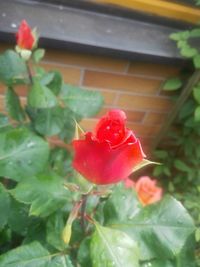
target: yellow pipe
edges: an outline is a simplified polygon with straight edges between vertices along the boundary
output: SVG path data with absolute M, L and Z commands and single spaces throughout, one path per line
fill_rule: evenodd
M 112 4 L 127 8 L 145 12 L 173 19 L 180 20 L 192 23 L 196 23 L 200 21 L 200 9 L 187 6 L 176 3 L 171 2 L 162 0 L 91 0 L 91 1 L 104 4 Z

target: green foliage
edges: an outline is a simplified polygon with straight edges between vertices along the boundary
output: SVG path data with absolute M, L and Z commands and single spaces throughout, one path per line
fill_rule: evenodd
M 29 179 L 23 179 L 11 192 L 15 199 L 22 203 L 31 204 L 29 214 L 31 215 L 44 217 L 49 215 L 58 209 L 62 208 L 65 204 L 68 200 L 68 202 L 72 201 L 71 197 L 69 193 L 63 186 L 64 180 L 55 173 L 51 172 L 39 174 L 37 176 L 29 177 Z
M 10 117 L 15 120 L 19 121 L 23 121 L 25 118 L 25 114 L 21 106 L 20 101 L 18 96 L 15 92 L 12 87 L 8 87 L 5 97 L 6 103 L 6 109 Z
M 42 171 L 47 163 L 49 154 L 49 148 L 47 143 L 43 139 L 36 135 L 32 132 L 25 128 L 24 127 L 13 129 L 0 133 L 0 176 L 9 178 L 14 180 L 19 181 L 24 177 L 30 176 Z
M 129 237 L 128 235 L 121 231 L 101 226 L 95 222 L 96 230 L 92 236 L 90 247 L 91 252 L 92 264 L 93 267 L 109 266 L 118 267 L 124 266 L 131 267 L 139 267 L 139 250 L 137 245 L 134 240 Z
M 0 182 L 0 214 L 1 212 L 0 221 L 0 230 L 2 229 L 7 222 L 8 220 L 8 213 L 10 206 L 10 197 L 3 185 Z
M 181 88 L 182 84 L 182 81 L 178 78 L 170 78 L 172 79 L 168 79 L 165 83 L 163 87 L 163 90 L 168 91 L 173 91 Z
M 190 212 L 194 219 L 197 226 L 200 224 L 200 206 L 196 203 L 200 203 L 200 192 L 198 188 L 200 181 L 199 160 L 200 162 L 200 132 L 199 128 L 200 116 L 200 86 L 198 81 L 193 89 L 192 93 L 185 102 L 179 111 L 178 115 L 173 124 L 170 130 L 163 141 L 159 146 L 157 151 L 155 151 L 155 160 L 165 162 L 165 166 L 156 166 L 153 171 L 153 175 L 158 178 L 165 188 L 166 191 L 170 192 L 183 203 Z M 188 31 L 184 31 L 172 34 L 170 38 L 177 42 L 177 46 L 182 56 L 189 58 L 193 61 L 194 69 L 199 69 L 200 65 L 200 52 L 198 47 L 193 45 L 200 36 L 200 28 L 195 28 Z M 177 266 L 187 266 L 196 267 L 196 263 L 192 259 L 190 253 L 188 253 L 189 242 L 187 242 L 177 261 Z M 196 249 L 197 262 L 200 262 L 199 245 L 198 240 L 199 232 L 197 228 L 196 233 L 196 246 L 192 245 L 194 251 Z M 190 243 L 194 245 L 194 240 L 190 238 Z M 189 71 L 187 74 L 188 78 L 192 75 Z M 173 174 L 173 177 L 172 177 L 168 174 Z M 181 90 L 177 91 L 177 95 Z
M 45 54 L 45 50 L 43 49 L 36 49 L 33 54 L 33 59 L 35 63 L 39 63 L 44 56 Z
M 22 58 L 15 52 L 11 50 L 9 50 L 4 53 L 4 54 L 0 56 L 0 81 L 7 85 L 8 86 L 12 86 L 17 84 L 21 84 L 28 83 L 28 74 L 26 65 Z
M 129 191 L 129 196 L 125 195 L 123 188 L 116 188 L 113 194 L 105 205 L 104 210 L 105 222 L 108 227 L 123 231 L 135 240 L 139 245 L 141 253 L 140 260 L 149 260 L 156 257 L 161 258 L 172 258 L 180 252 L 187 239 L 194 231 L 194 224 L 191 218 L 185 209 L 181 205 L 181 204 L 171 197 L 165 197 L 160 203 L 143 208 L 138 206 L 138 201 L 133 192 Z M 120 209 L 119 200 L 121 207 L 125 207 Z
M 81 117 L 90 117 L 94 115 L 99 109 L 102 105 L 103 103 L 103 99 L 99 92 L 92 91 L 81 89 L 77 87 L 64 85 L 62 89 L 61 96 L 63 100 L 67 107 L 71 109 L 73 112 Z
M 166 197 L 159 203 L 143 208 L 133 189 L 126 189 L 123 184 L 109 187 L 93 185 L 73 170 L 72 164 L 73 152 L 70 143 L 78 131 L 77 123 L 83 118 L 94 116 L 102 106 L 103 100 L 100 93 L 65 84 L 60 73 L 56 70 L 46 71 L 38 65 L 46 52 L 42 49 L 35 49 L 28 53 L 30 57 L 26 62 L 20 57 L 28 51 L 18 50 L 19 54 L 10 50 L 0 56 L 0 80 L 6 85 L 7 89 L 5 101 L 7 114 L 0 114 L 0 263 L 0 267 L 100 267 L 105 266 L 120 267 L 124 266 L 137 267 L 151 266 L 156 267 L 162 266 L 171 267 L 179 266 L 183 267 L 185 262 L 189 265 L 193 260 L 194 231 L 198 240 L 198 230 L 195 231 L 193 221 L 183 206 L 172 197 Z M 14 85 L 27 83 L 28 98 L 25 108 L 21 104 Z M 196 173 L 191 174 L 190 164 L 181 159 L 177 158 L 175 165 L 176 169 L 181 169 L 193 179 Z M 165 160 L 171 161 L 170 154 L 161 149 L 157 154 L 161 162 Z M 163 165 L 157 165 L 161 173 L 171 177 L 170 168 Z M 175 80 L 168 86 L 168 90 L 174 90 L 182 85 L 180 81 Z M 133 171 L 154 163 L 144 159 Z M 191 115 L 190 108 L 186 107 L 182 119 Z M 182 46 L 188 32 L 181 36 Z M 196 125 L 197 121 L 187 121 L 188 125 Z M 190 206 L 195 204 L 192 200 L 185 205 Z M 52 145 L 52 136 L 56 137 L 56 142 Z M 194 90 L 198 102 L 198 92 Z M 196 54 L 196 65 L 199 59 Z M 200 156 L 200 151 L 195 152 Z M 192 239 L 187 243 L 191 235 Z M 197 35 L 197 31 L 192 34 Z

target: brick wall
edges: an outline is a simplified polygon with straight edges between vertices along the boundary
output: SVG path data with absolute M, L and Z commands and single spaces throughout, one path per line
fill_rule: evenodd
M 109 108 L 121 108 L 126 112 L 128 119 L 128 126 L 133 129 L 137 136 L 141 138 L 143 145 L 147 150 L 151 143 L 158 133 L 166 117 L 167 113 L 171 110 L 173 104 L 169 95 L 161 93 L 161 86 L 166 78 L 177 74 L 179 70 L 175 67 L 167 65 L 151 63 L 145 63 L 116 59 L 104 56 L 94 56 L 86 54 L 74 53 L 57 50 L 48 50 L 42 65 L 45 69 L 49 70 L 58 69 L 62 74 L 65 82 L 85 88 L 99 91 L 103 94 L 105 101 L 103 108 L 97 117 L 102 116 Z M 82 122 L 82 126 L 87 130 L 91 130 L 96 122 L 97 118 L 86 119 Z M 20 86 L 17 90 L 22 97 L 22 101 L 25 102 L 26 90 Z M 3 95 L 5 88 L 0 85 L 0 107 L 3 108 Z M 0 51 L 4 50 L 6 46 L 0 45 Z

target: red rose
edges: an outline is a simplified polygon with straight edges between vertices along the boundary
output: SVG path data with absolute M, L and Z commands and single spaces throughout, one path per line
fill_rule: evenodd
M 85 140 L 74 140 L 73 145 L 75 152 L 75 156 L 73 162 L 73 167 L 86 178 L 86 179 L 95 184 L 109 184 L 116 183 L 130 175 L 134 166 L 140 162 L 145 156 L 142 150 L 139 140 L 134 136 L 133 132 L 125 127 L 126 117 L 124 112 L 118 109 L 109 111 L 107 115 L 101 118 L 97 124 L 94 133 L 89 132 L 85 134 Z
M 21 23 L 17 33 L 16 34 L 16 38 L 17 44 L 19 48 L 28 50 L 32 50 L 33 47 L 35 43 L 35 38 L 33 34 L 31 29 L 25 20 L 24 19 Z
M 138 195 L 138 197 L 141 202 L 144 206 L 147 205 L 151 204 L 158 201 L 162 198 L 162 194 L 163 192 L 162 188 L 158 187 L 156 183 L 158 182 L 156 180 L 152 180 L 151 178 L 147 176 L 142 176 L 144 177 L 140 177 L 138 181 L 135 183 L 134 187 Z

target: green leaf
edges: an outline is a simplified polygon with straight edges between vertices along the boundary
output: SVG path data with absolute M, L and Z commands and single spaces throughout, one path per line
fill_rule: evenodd
M 51 149 L 50 159 L 49 162 L 53 170 L 59 175 L 64 177 L 65 176 L 73 171 L 73 169 L 71 165 L 72 159 L 72 154 L 65 148 L 55 147 L 57 148 Z
M 25 118 L 25 114 L 22 107 L 21 106 L 20 101 L 18 96 L 13 89 L 14 88 L 8 87 L 7 91 L 6 92 L 5 97 L 6 109 L 10 117 L 15 120 L 19 121 L 23 121 Z
M 177 41 L 182 40 L 187 40 L 190 36 L 190 31 L 178 31 L 180 32 L 173 33 L 170 35 L 170 39 Z
M 22 58 L 15 52 L 11 50 L 7 50 L 4 54 L 0 56 L 0 80 L 8 86 L 11 86 L 17 84 L 23 84 L 28 82 L 28 74 L 26 65 Z
M 196 69 L 200 68 L 200 54 L 199 54 L 195 55 L 195 57 L 193 59 L 194 64 L 195 68 L 198 68 Z
M 182 160 L 176 159 L 175 158 L 174 165 L 176 168 L 178 170 L 186 172 L 190 172 L 191 171 L 190 167 L 187 166 Z
M 81 267 L 92 267 L 92 263 L 90 255 L 90 247 L 91 237 L 87 237 L 81 242 L 78 252 L 78 261 Z
M 147 261 L 142 263 L 141 266 L 142 267 L 177 267 L 174 263 L 169 260 L 157 259 L 156 259 L 152 261 Z
M 3 185 L 0 182 L 0 230 L 4 227 L 8 220 L 9 211 L 10 207 L 10 197 Z
M 199 84 L 193 88 L 193 96 L 195 100 L 196 100 L 199 105 L 200 103 L 200 85 Z
M 165 82 L 163 86 L 163 90 L 168 91 L 173 91 L 181 88 L 183 84 L 184 83 L 180 80 L 182 79 L 176 78 L 171 78 L 169 79 Z
M 180 120 L 184 119 L 188 117 L 192 117 L 191 116 L 193 113 L 194 108 L 195 104 L 193 100 L 194 99 L 188 99 L 183 105 L 180 110 L 178 115 Z
M 65 108 L 63 112 L 64 126 L 62 131 L 60 132 L 59 137 L 67 143 L 70 143 L 74 137 L 75 133 L 75 119 L 77 119 L 77 117 L 75 113 L 71 110 L 67 108 Z
M 58 210 L 64 206 L 67 202 L 71 203 L 72 200 L 70 192 L 65 189 L 63 185 L 64 185 L 64 180 L 59 176 L 52 172 L 47 173 L 43 173 L 36 176 L 25 179 L 19 183 L 15 189 L 11 190 L 12 195 L 19 201 L 27 204 L 31 204 L 29 214 L 31 215 L 45 217 Z
M 192 219 L 181 203 L 177 201 L 172 197 L 166 196 L 162 201 L 153 205 L 147 206 L 137 213 L 129 220 L 125 217 L 123 223 L 122 220 L 119 224 L 118 220 L 114 220 L 114 215 L 107 224 L 109 227 L 123 231 L 135 240 L 139 244 L 141 252 L 141 260 L 148 260 L 152 259 L 156 257 L 163 258 L 171 258 L 179 253 L 186 242 L 187 238 L 193 233 L 195 229 L 194 224 Z
M 34 83 L 28 95 L 28 105 L 32 107 L 33 108 L 50 108 L 56 106 L 58 102 L 57 101 L 56 96 L 52 93 L 50 89 L 45 86 L 41 85 L 42 84 L 38 81 L 34 81 Z
M 153 171 L 153 176 L 157 177 L 163 174 L 164 172 L 164 166 L 162 165 L 158 165 L 160 166 L 156 166 Z
M 23 177 L 27 177 L 35 174 L 43 170 L 47 162 L 49 154 L 49 150 L 48 143 L 28 130 L 24 128 L 19 128 L 17 129 L 13 129 L 6 132 L 0 133 L 0 176 L 9 178 L 18 181 Z
M 198 53 L 197 49 L 190 47 L 187 43 L 186 45 L 182 47 L 180 52 L 182 56 L 189 58 L 191 58 L 198 54 Z
M 132 189 L 126 189 L 123 183 L 122 183 L 115 186 L 113 192 L 109 198 L 106 202 L 104 206 L 104 219 L 106 224 L 112 224 L 113 220 L 115 222 L 119 222 L 119 223 L 129 219 L 133 218 L 136 213 L 139 212 L 142 206 L 137 198 L 135 191 Z
M 33 122 L 35 130 L 42 135 L 49 136 L 51 136 L 59 134 L 62 130 L 64 126 L 65 121 L 64 114 L 64 110 L 60 107 L 52 107 L 54 108 L 38 109 L 37 110 L 35 114 L 35 117 Z
M 57 96 L 60 93 L 62 86 L 63 83 L 61 74 L 57 71 L 51 71 L 53 72 L 49 72 L 54 74 L 53 77 L 53 78 L 49 84 L 48 82 L 48 88 L 52 90 L 51 91 Z
M 200 106 L 198 106 L 195 110 L 194 117 L 196 122 L 199 122 L 200 120 Z
M 63 241 L 61 237 L 62 236 L 62 232 L 64 228 L 65 225 L 62 213 L 60 212 L 56 212 L 56 213 L 51 215 L 48 219 L 46 227 L 47 238 L 47 242 L 58 250 L 62 251 L 63 250 L 64 250 L 66 246 Z
M 43 49 L 38 49 L 34 51 L 33 55 L 33 59 L 35 63 L 39 63 L 41 61 L 45 54 L 45 50 Z
M 162 165 L 160 163 L 154 162 L 144 159 L 142 161 L 133 168 L 132 172 L 135 172 L 141 169 L 142 168 L 147 166 L 150 165 L 154 164 L 155 165 Z
M 30 223 L 32 220 L 28 213 L 28 209 L 27 205 L 24 204 L 19 202 L 12 198 L 10 198 L 10 204 L 8 220 L 8 224 L 12 231 L 17 233 L 23 236 L 25 236 L 29 227 Z
M 194 29 L 193 28 L 190 32 L 190 38 L 193 37 L 193 38 L 196 37 L 200 37 L 200 29 L 198 28 Z
M 109 228 L 101 226 L 95 222 L 96 230 L 92 236 L 90 248 L 91 255 L 92 261 L 92 266 L 95 267 L 109 266 L 116 267 L 120 267 L 124 266 L 129 267 L 139 267 L 139 251 L 136 243 L 127 235 L 125 233 L 118 230 L 114 230 Z
M 197 228 L 195 232 L 195 236 L 196 242 L 199 242 L 200 240 L 200 228 Z
M 103 103 L 103 99 L 100 93 L 98 92 L 79 88 L 74 86 L 64 85 L 61 92 L 61 97 L 68 108 L 70 108 L 74 113 L 79 115 L 81 117 L 90 117 L 96 114 L 100 109 Z
M 57 71 L 51 71 L 47 73 L 42 77 L 41 82 L 41 84 L 47 86 L 56 96 L 60 93 L 62 86 L 63 82 L 61 74 Z
M 49 267 L 75 267 L 72 263 L 68 255 L 61 255 L 54 257 L 51 262 L 48 266 Z
M 8 252 L 0 256 L 0 267 L 19 267 L 46 267 L 49 262 L 50 262 L 51 258 L 49 252 L 38 242 L 33 242 L 33 243 L 19 247 Z
M 187 241 L 181 251 L 176 258 L 176 262 L 178 267 L 197 267 L 195 259 L 195 240 L 194 235 L 191 235 L 187 240 Z
M 7 131 L 11 126 L 11 123 L 10 125 L 9 120 L 7 116 L 1 113 L 0 114 L 0 130 L 1 134 L 3 131 Z

